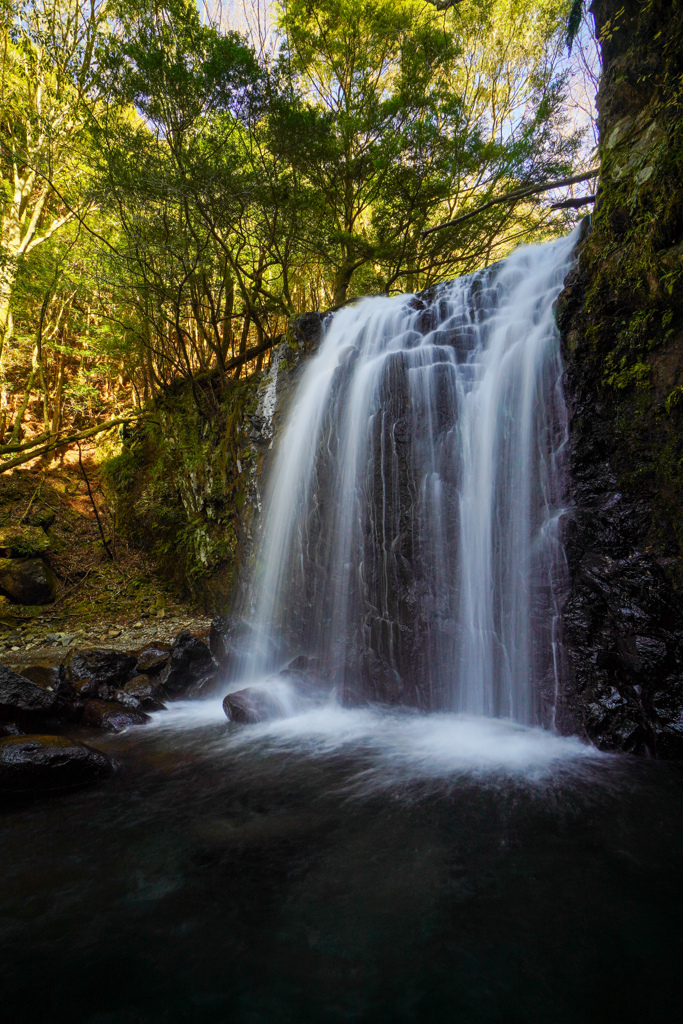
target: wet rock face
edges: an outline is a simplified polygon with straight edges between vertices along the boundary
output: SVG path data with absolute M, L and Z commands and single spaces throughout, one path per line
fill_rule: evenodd
M 75 740 L 59 736 L 28 735 L 24 736 L 11 736 L 0 739 L 0 792 L 9 793 L 58 789 L 83 785 L 110 777 L 119 770 L 118 763 L 104 753 Z
M 215 664 L 210 651 L 206 644 L 188 631 L 184 631 L 178 637 L 171 652 L 169 672 L 164 681 L 164 688 L 169 695 L 179 696 L 193 688 L 206 689 L 215 675 Z
M 63 710 L 63 701 L 56 691 L 47 689 L 20 675 L 0 663 L 0 721 L 10 721 L 19 723 L 45 721 L 59 716 Z
M 680 267 L 683 197 L 680 180 L 681 129 L 672 84 L 683 72 L 683 18 L 679 4 L 594 1 L 591 6 L 601 44 L 604 70 L 598 95 L 601 177 L 592 230 L 583 237 L 576 266 L 568 277 L 557 308 L 565 370 L 565 391 L 570 415 L 567 454 L 570 481 L 565 536 L 567 578 L 562 610 L 565 681 L 557 722 L 563 731 L 583 733 L 603 748 L 666 757 L 683 757 L 683 497 L 681 412 L 677 399 L 683 380 L 683 342 L 680 287 L 666 288 L 666 275 Z M 601 31 L 616 21 L 619 31 Z
M 633 421 L 639 450 L 624 437 L 624 423 L 638 412 L 627 407 L 628 397 L 604 388 L 604 364 L 595 358 L 586 340 L 590 325 L 585 298 L 592 279 L 580 262 L 569 276 L 558 304 L 558 323 L 561 329 L 565 370 L 565 391 L 570 415 L 567 460 L 569 484 L 565 530 L 567 578 L 562 607 L 564 670 L 565 681 L 556 720 L 562 732 L 583 734 L 604 749 L 675 758 L 683 757 L 683 598 L 674 585 L 676 550 L 655 526 L 663 486 L 650 472 L 632 473 L 639 463 L 654 459 L 657 448 L 666 444 L 666 438 L 658 435 L 647 415 Z
M 683 608 L 657 561 L 643 551 L 632 551 L 625 557 L 615 559 L 600 551 L 583 549 L 583 543 L 598 546 L 601 537 L 575 522 L 567 554 L 572 583 L 563 612 L 564 644 L 568 662 L 568 685 L 561 713 L 568 715 L 565 725 L 573 723 L 601 748 L 666 757 L 683 757 L 683 632 L 681 628 Z
M 135 656 L 125 652 L 103 649 L 76 651 L 69 662 L 69 673 L 72 685 L 78 694 L 84 697 L 97 695 L 102 685 L 115 690 L 123 687 L 135 674 L 137 661 Z

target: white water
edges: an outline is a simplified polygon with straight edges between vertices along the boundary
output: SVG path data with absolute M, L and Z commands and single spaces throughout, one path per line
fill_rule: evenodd
M 543 246 L 521 248 L 498 267 L 440 288 L 426 302 L 410 296 L 365 299 L 333 316 L 318 352 L 305 369 L 279 442 L 267 493 L 250 612 L 256 638 L 241 680 L 260 679 L 300 652 L 318 657 L 325 675 L 346 691 L 396 703 L 511 719 L 521 724 L 551 723 L 556 685 L 556 576 L 561 557 L 558 535 L 562 489 L 561 455 L 566 429 L 558 338 L 552 308 L 569 268 L 575 235 Z
M 209 758 L 226 749 L 261 758 L 267 754 L 319 760 L 349 756 L 357 767 L 350 769 L 349 790 L 357 795 L 406 783 L 464 776 L 507 778 L 545 784 L 564 771 L 577 778 L 590 772 L 592 776 L 613 759 L 574 738 L 559 737 L 542 728 L 525 727 L 505 720 L 439 713 L 424 715 L 405 709 L 390 710 L 377 707 L 346 709 L 331 701 L 321 706 L 299 709 L 282 718 L 248 726 L 238 726 L 232 731 L 205 732 L 212 727 L 226 725 L 221 700 L 175 702 L 164 715 L 154 717 L 153 729 L 171 734 L 175 746 L 182 748 L 184 731 L 190 737 L 202 729 L 202 750 Z M 190 739 L 192 750 L 196 741 Z

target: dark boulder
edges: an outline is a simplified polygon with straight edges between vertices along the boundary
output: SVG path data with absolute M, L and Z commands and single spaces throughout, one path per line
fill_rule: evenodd
M 38 605 L 49 604 L 55 600 L 57 591 L 57 581 L 51 569 L 41 558 L 22 559 L 18 558 L 0 558 L 0 591 L 16 603 L 24 605 Z
M 243 724 L 253 724 L 282 717 L 282 711 L 277 701 L 269 694 L 263 690 L 252 688 L 247 688 L 228 694 L 223 700 L 223 710 L 230 721 Z
M 155 676 L 161 673 L 166 667 L 170 661 L 172 649 L 170 645 L 163 643 L 154 643 L 147 646 L 140 651 L 138 655 L 136 669 L 137 673 L 151 676 Z
M 292 332 L 297 343 L 301 345 L 307 354 L 315 350 L 319 344 L 322 337 L 326 315 L 317 311 L 310 311 L 296 317 L 292 323 Z
M 126 708 L 116 703 L 94 700 L 86 700 L 83 711 L 82 722 L 84 726 L 95 728 L 105 731 L 120 732 L 132 726 L 144 724 L 150 721 L 149 715 L 137 709 Z
M 69 672 L 73 688 L 82 697 L 98 695 L 100 687 L 105 686 L 111 688 L 112 693 L 117 689 L 123 688 L 126 682 L 134 676 L 137 661 L 136 656 L 120 651 L 101 649 L 75 651 L 69 662 Z
M 118 769 L 118 763 L 104 753 L 85 744 L 66 737 L 56 736 L 29 735 L 25 736 L 11 736 L 0 739 L 0 792 L 36 791 L 65 788 L 87 784 L 112 776 Z
M 221 685 L 221 677 L 214 667 L 210 672 L 193 682 L 187 690 L 183 691 L 182 695 L 183 699 L 202 699 L 209 698 L 216 695 L 218 690 Z
M 25 723 L 49 720 L 61 717 L 65 710 L 65 702 L 55 690 L 49 690 L 18 674 L 6 666 L 0 663 L 0 720 Z
M 136 697 L 128 693 L 123 688 L 118 690 L 114 691 L 111 699 L 125 708 L 132 710 L 137 710 L 141 704 L 140 700 Z
M 126 683 L 122 692 L 131 699 L 137 701 L 137 705 L 145 711 L 163 710 L 165 706 L 161 699 L 164 694 L 163 687 L 158 677 L 154 678 L 144 674 L 138 674 Z M 125 704 L 124 700 L 117 695 L 116 699 Z
M 67 668 L 69 653 L 63 650 L 55 650 L 48 652 L 42 652 L 38 655 L 32 655 L 32 652 L 18 652 L 6 659 L 10 667 L 21 675 L 47 690 L 53 690 L 63 694 L 69 691 L 69 686 Z
M 172 648 L 169 671 L 164 681 L 164 688 L 169 695 L 178 696 L 189 690 L 195 684 L 213 674 L 215 670 L 215 665 L 210 650 L 204 642 L 188 631 L 183 631 L 176 640 Z

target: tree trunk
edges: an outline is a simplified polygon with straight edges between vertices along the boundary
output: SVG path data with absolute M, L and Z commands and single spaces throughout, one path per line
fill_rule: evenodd
M 334 295 L 333 302 L 335 307 L 341 306 L 346 302 L 348 289 L 353 273 L 353 267 L 345 262 L 339 268 L 336 272 L 334 278 Z
M 60 358 L 57 384 L 54 397 L 53 410 L 51 429 L 51 435 L 57 434 L 61 425 L 61 411 L 63 387 L 65 374 L 66 357 L 66 353 L 63 348 Z
M 251 320 L 251 316 L 249 310 L 245 310 L 244 319 L 240 342 L 238 357 L 239 358 L 243 357 L 247 349 L 247 344 Z M 235 371 L 234 378 L 238 379 L 240 375 L 242 367 L 241 363 Z
M 10 444 L 14 444 L 18 443 L 21 426 L 31 394 L 36 373 L 35 352 L 33 363 L 21 405 L 17 409 L 14 420 Z
M 232 325 L 232 319 L 234 304 L 234 282 L 230 273 L 228 272 L 225 279 L 225 287 L 224 308 L 222 338 L 222 355 L 224 362 L 227 360 L 228 352 L 231 348 L 233 344 Z
M 16 261 L 10 247 L 3 237 L 2 242 L 3 253 L 0 268 L 0 361 L 2 358 L 5 346 L 10 340 L 12 333 L 11 301 L 16 279 Z

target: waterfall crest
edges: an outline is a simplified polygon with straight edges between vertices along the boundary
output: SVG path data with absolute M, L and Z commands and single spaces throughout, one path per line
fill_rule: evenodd
M 552 310 L 571 262 L 575 233 L 556 242 L 521 248 L 495 267 L 418 295 L 369 298 L 341 310 L 330 319 L 318 351 L 305 368 L 280 438 L 269 481 L 251 594 L 254 640 L 244 674 L 254 678 L 280 667 L 287 658 L 303 653 L 316 658 L 320 671 L 347 695 L 508 718 L 527 724 L 551 719 L 556 684 L 557 581 L 561 558 L 558 530 L 562 496 L 562 450 L 566 435 L 559 343 Z

